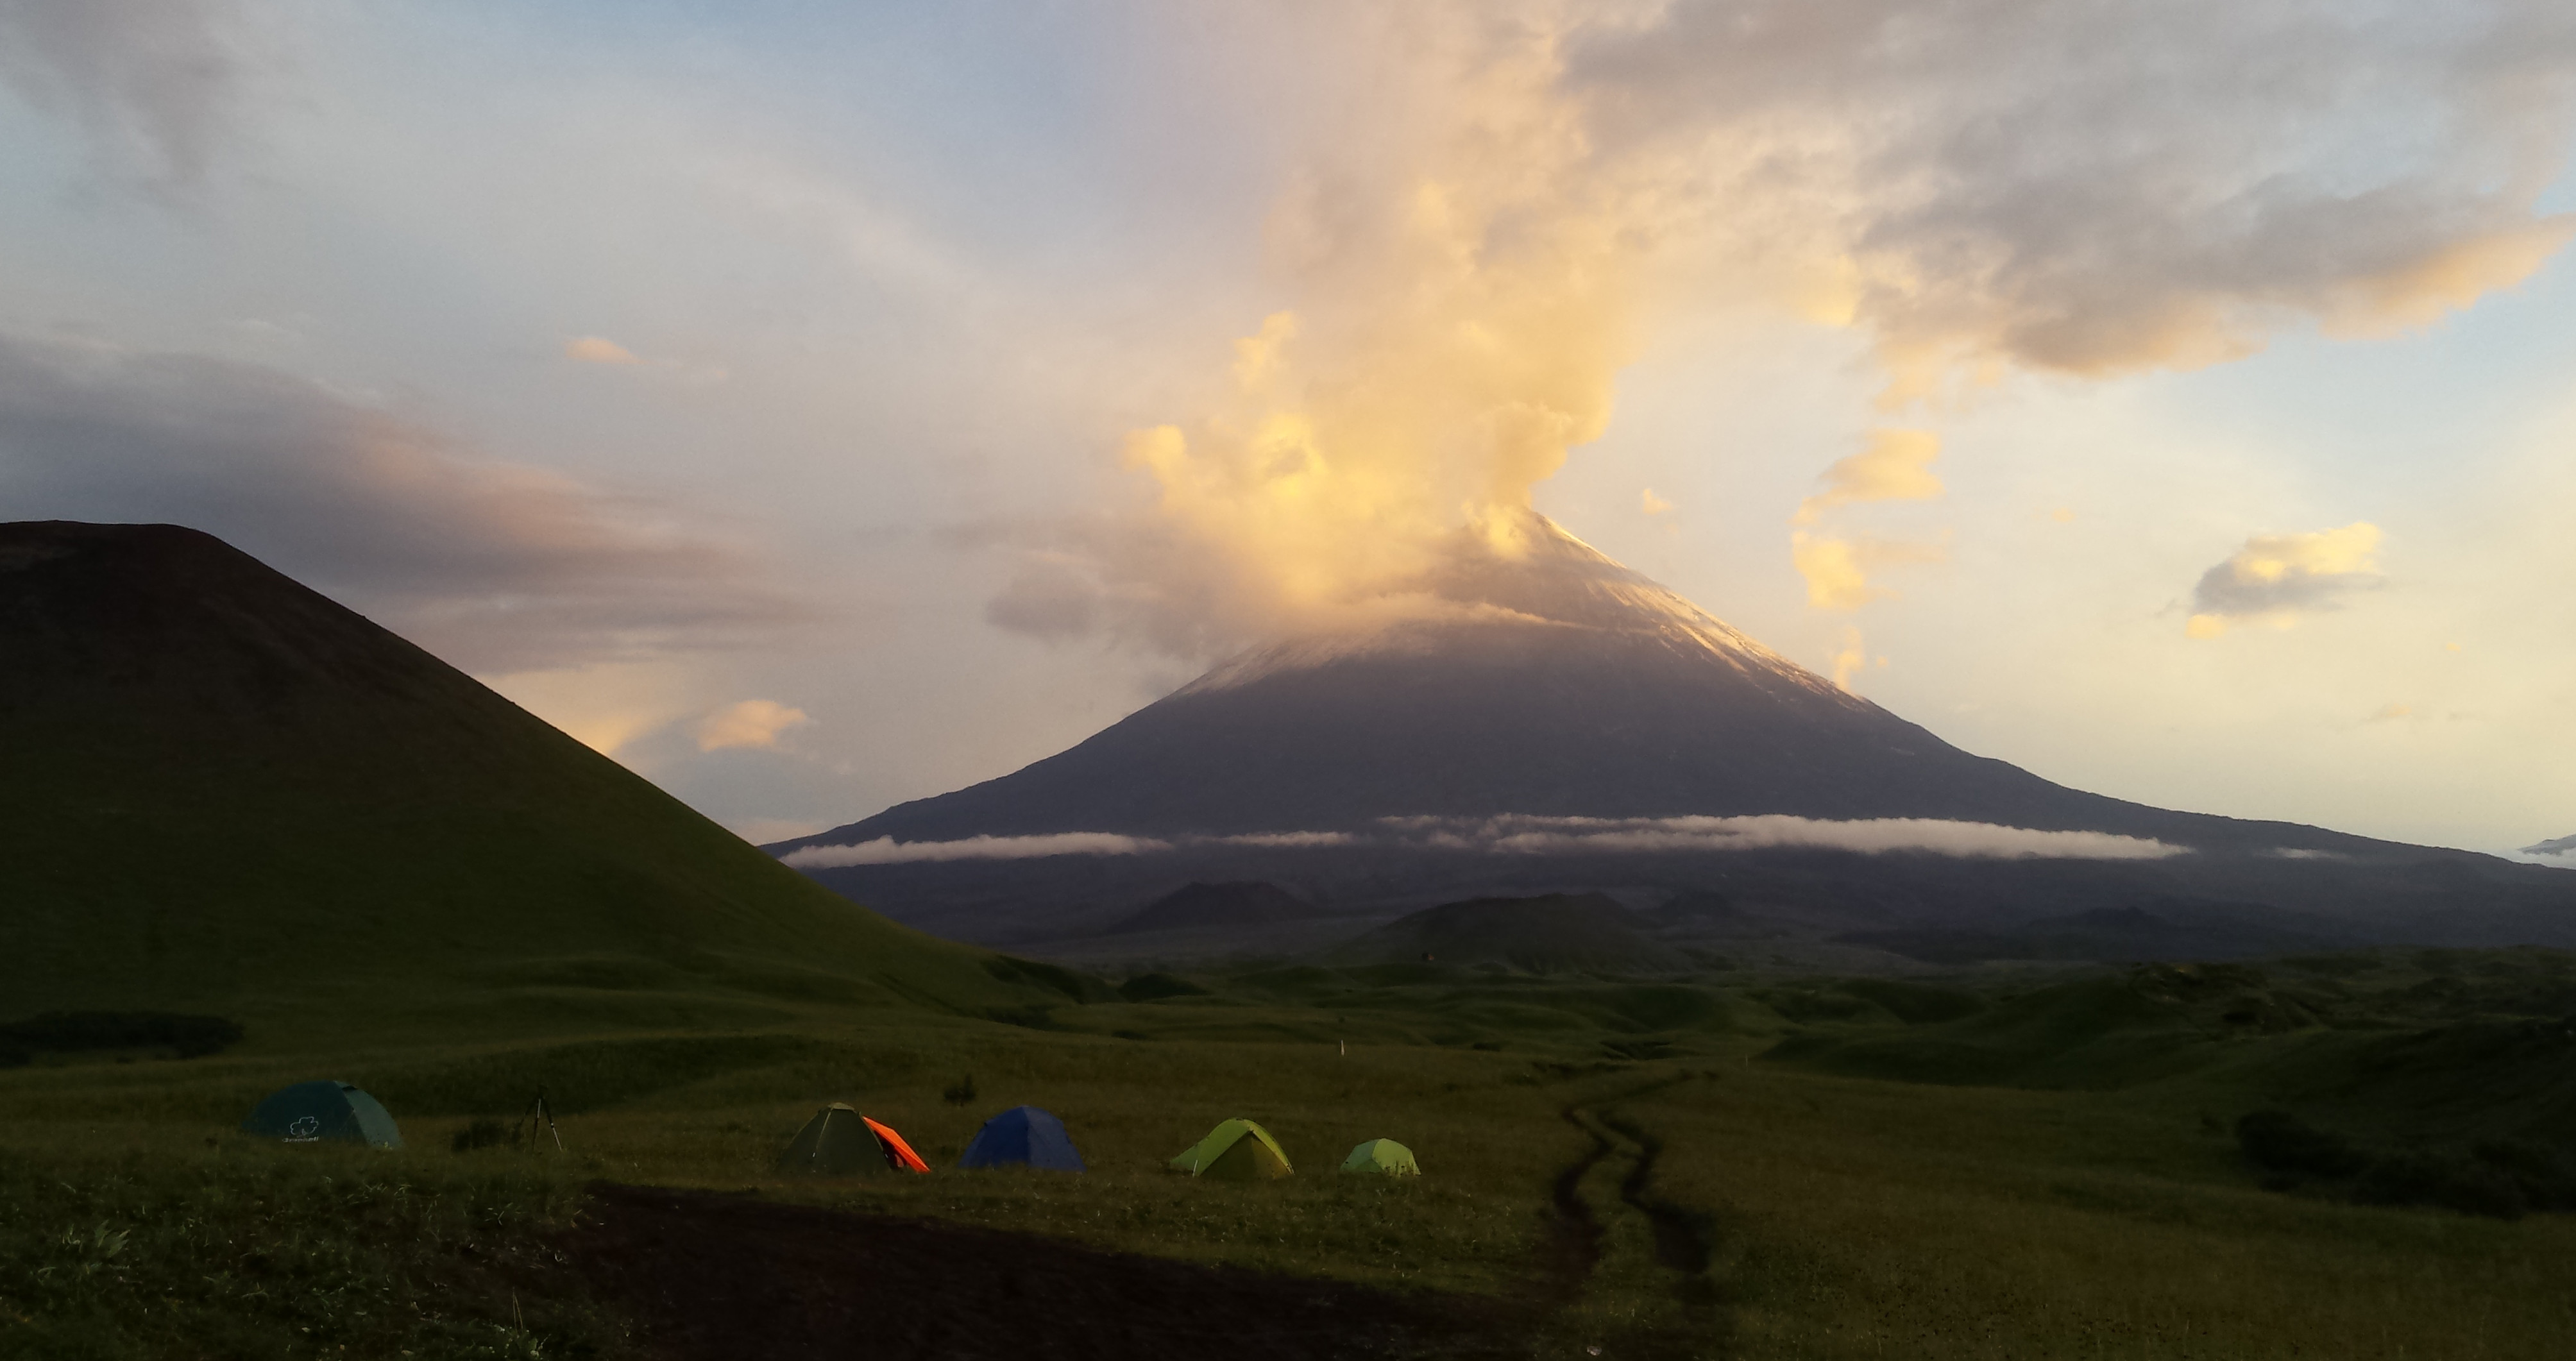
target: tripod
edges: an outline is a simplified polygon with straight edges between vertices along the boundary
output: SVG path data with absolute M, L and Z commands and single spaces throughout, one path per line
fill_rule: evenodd
M 530 1108 L 520 1123 L 526 1130 L 528 1147 L 534 1147 L 536 1134 L 540 1125 L 552 1136 L 558 1152 L 565 1151 L 561 1138 L 543 1088 L 539 1088 Z

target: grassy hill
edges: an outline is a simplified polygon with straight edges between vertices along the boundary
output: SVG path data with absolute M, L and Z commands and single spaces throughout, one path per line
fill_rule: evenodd
M 508 1029 L 757 1022 L 768 999 L 977 1009 L 1024 1000 L 1027 989 L 984 954 L 911 932 L 836 897 L 419 648 L 207 535 L 175 526 L 0 525 L 0 754 L 0 992 L 12 1010 L 149 1006 L 269 1018 L 267 1029 L 363 1028 L 409 1008 L 469 1014 Z
M 1600 894 L 1554 894 L 1523 898 L 1485 898 L 1445 904 L 1410 913 L 1326 952 L 1326 960 L 1337 963 L 1392 963 L 1430 961 L 1452 964 L 1493 963 L 1532 973 L 1579 971 L 1643 974 L 1692 968 L 1689 958 L 1640 934 L 1641 919 L 1616 901 Z

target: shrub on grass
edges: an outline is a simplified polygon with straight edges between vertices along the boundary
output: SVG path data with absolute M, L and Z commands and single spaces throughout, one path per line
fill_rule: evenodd
M 2269 1109 L 2250 1112 L 2238 1120 L 2235 1131 L 2239 1147 L 2253 1163 L 2271 1172 L 2333 1178 L 2349 1177 L 2363 1170 L 2370 1161 L 2343 1136 L 2313 1127 L 2289 1112 Z
M 2485 1169 L 2512 1182 L 2531 1210 L 2555 1212 L 2576 1212 L 2576 1152 L 2525 1141 L 2488 1141 L 2474 1146 L 2472 1155 Z
M 485 1118 L 475 1120 L 454 1135 L 452 1145 L 455 1152 L 462 1153 L 505 1144 L 516 1148 L 522 1141 L 519 1130 L 494 1119 Z
M 1149 972 L 1129 979 L 1118 987 L 1118 994 L 1127 1001 L 1141 1003 L 1182 996 L 1208 996 L 1210 990 L 1170 974 L 1161 972 Z
M 2356 1203 L 2392 1206 L 2431 1206 L 2461 1213 L 2516 1220 L 2525 1212 L 2526 1204 L 2518 1187 L 2506 1176 L 2463 1159 L 2426 1152 L 2404 1152 L 2376 1159 L 2359 1177 L 2352 1192 Z
M 950 1105 L 961 1106 L 969 1105 L 977 1099 L 978 1091 L 973 1075 L 970 1073 L 965 1075 L 956 1083 L 945 1088 L 942 1094 L 944 1100 Z

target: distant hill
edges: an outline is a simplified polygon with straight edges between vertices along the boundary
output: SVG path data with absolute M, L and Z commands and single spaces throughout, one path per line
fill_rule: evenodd
M 2320 921 L 2290 918 L 2259 904 L 2194 902 L 2166 898 L 2141 906 L 2101 909 L 2038 920 L 2004 930 L 1957 930 L 1926 927 L 1846 933 L 1838 941 L 1873 947 L 1926 962 L 1952 964 L 1991 960 L 2084 960 L 2088 961 L 2229 960 L 2341 948 L 2352 943 Z
M 1694 966 L 1687 957 L 1642 935 L 1643 919 L 1608 896 L 1597 894 L 1559 894 L 1522 898 L 1486 898 L 1446 904 L 1411 913 L 1330 950 L 1325 957 L 1332 962 L 1348 964 L 1423 962 L 1458 965 L 1497 963 L 1532 973 L 1570 972 L 1645 973 L 1687 970 Z
M 208 535 L 182 528 L 42 522 L 0 525 L 0 942 L 0 1013 L 96 1007 L 161 1007 L 302 1019 L 319 1028 L 365 1028 L 390 1012 L 476 996 L 539 1025 L 583 1025 L 585 999 L 608 999 L 636 1017 L 692 1015 L 653 999 L 705 993 L 976 1008 L 1021 997 L 979 954 L 897 926 L 812 884 L 639 778 L 411 644 Z
M 2520 849 L 2521 853 L 2565 857 L 2576 861 L 2576 834 L 2543 841 Z
M 1161 897 L 1110 928 L 1112 934 L 1212 927 L 1249 927 L 1303 919 L 1317 915 L 1314 906 L 1266 881 L 1234 881 L 1217 883 L 1194 882 Z

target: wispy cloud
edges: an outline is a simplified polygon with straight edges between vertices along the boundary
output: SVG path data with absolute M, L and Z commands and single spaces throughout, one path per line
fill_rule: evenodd
M 678 528 L 675 508 L 643 495 L 602 490 L 563 474 L 484 459 L 420 424 L 272 369 L 227 360 L 60 345 L 0 335 L 0 497 L 21 514 L 115 522 L 162 521 L 199 527 L 362 609 L 461 667 L 490 674 L 733 644 L 810 617 L 805 609 L 766 584 L 753 557 L 701 528 Z
M 1872 538 L 1847 539 L 1800 530 L 1792 533 L 1792 563 L 1806 583 L 1809 605 L 1820 609 L 1848 611 L 1894 593 L 1871 582 L 1872 573 L 1889 566 L 1937 563 L 1947 559 L 1947 550 L 1940 545 L 1881 540 Z
M 2302 612 L 2339 609 L 2349 595 L 2385 585 L 2373 558 L 2383 534 L 2375 524 L 2360 521 L 2340 528 L 2307 533 L 2253 536 L 2233 555 L 2205 572 L 2194 589 L 2194 610 L 2185 627 L 2194 639 L 2221 636 L 2232 623 L 2256 619 L 2287 627 Z
M 83 128 L 99 161 L 116 174 L 130 174 L 163 189 L 187 189 L 202 177 L 230 125 L 242 63 L 233 41 L 237 6 L 224 0 L 12 0 L 0 6 L 0 80 L 35 106 L 69 117 Z
M 566 344 L 564 351 L 566 357 L 579 362 L 612 365 L 635 365 L 643 362 L 631 350 L 615 341 L 599 336 L 591 335 L 576 338 Z
M 1821 477 L 1826 489 L 1803 502 L 1792 523 L 1813 524 L 1823 510 L 1851 503 L 1902 500 L 1927 500 L 1939 498 L 1946 488 L 1929 467 L 1939 456 L 1941 445 L 1938 436 L 1928 431 L 1905 429 L 1872 430 L 1866 449 L 1832 464 Z
M 703 718 L 695 727 L 695 743 L 701 753 L 729 749 L 768 749 L 776 747 L 780 735 L 787 730 L 813 721 L 805 711 L 762 698 L 733 703 Z

